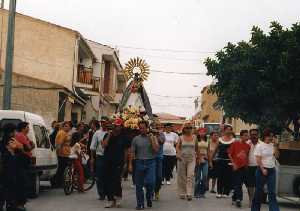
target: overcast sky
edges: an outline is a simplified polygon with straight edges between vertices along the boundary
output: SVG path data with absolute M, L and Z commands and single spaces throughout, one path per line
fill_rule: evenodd
M 206 69 L 203 64 L 203 60 L 214 52 L 224 47 L 227 42 L 236 42 L 249 39 L 251 26 L 256 25 L 267 31 L 271 21 L 276 20 L 286 27 L 290 27 L 294 23 L 299 21 L 300 1 L 296 0 L 105 0 L 17 0 L 17 12 L 45 20 L 77 30 L 85 37 L 104 44 L 119 48 L 121 59 L 124 65 L 129 58 L 137 56 L 143 57 L 151 67 L 151 69 L 172 72 L 190 72 L 205 73 Z M 204 75 L 184 75 L 157 73 L 152 72 L 149 79 L 145 84 L 151 101 L 154 112 L 167 112 L 179 115 L 190 116 L 194 113 L 194 98 L 170 98 L 155 96 L 157 95 L 181 97 L 190 97 L 199 96 L 202 88 L 211 82 L 211 78 Z

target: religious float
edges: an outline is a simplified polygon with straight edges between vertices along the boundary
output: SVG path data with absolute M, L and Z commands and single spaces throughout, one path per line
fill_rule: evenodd
M 150 124 L 153 120 L 153 116 L 152 109 L 149 98 L 143 84 L 143 82 L 147 80 L 150 72 L 150 68 L 148 64 L 141 58 L 137 57 L 129 60 L 125 65 L 124 72 L 129 81 L 129 83 L 124 93 L 119 105 L 117 114 L 114 116 L 122 119 L 124 124 L 125 130 L 128 136 L 128 138 L 132 140 L 135 136 L 139 134 L 138 127 L 138 123 L 143 120 L 147 120 Z M 129 153 L 127 170 L 132 173 L 132 158 L 131 153 Z
M 133 130 L 138 129 L 138 122 L 142 120 L 147 120 L 151 122 L 153 120 L 153 116 L 152 109 L 149 98 L 145 89 L 142 83 L 147 80 L 149 75 L 150 69 L 149 65 L 141 58 L 137 57 L 129 60 L 125 65 L 124 72 L 129 81 L 129 83 L 124 93 L 119 105 L 118 110 L 117 116 L 123 119 L 125 127 Z

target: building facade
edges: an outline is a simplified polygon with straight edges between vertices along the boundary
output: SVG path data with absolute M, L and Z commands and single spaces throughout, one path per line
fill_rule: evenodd
M 202 89 L 201 93 L 201 97 L 199 99 L 199 106 L 198 111 L 196 114 L 193 118 L 193 120 L 196 126 L 200 127 L 202 122 L 203 123 L 222 123 L 225 119 L 225 123 L 232 125 L 233 129 L 233 131 L 237 134 L 243 129 L 250 129 L 255 127 L 255 125 L 251 125 L 247 124 L 240 119 L 228 118 L 224 119 L 224 111 L 220 108 L 216 108 L 215 104 L 218 98 L 216 94 L 213 94 L 209 93 L 209 86 L 207 86 Z
M 93 108 L 94 112 L 89 112 L 90 115 L 94 113 L 99 115 L 99 117 L 104 116 L 111 116 L 116 112 L 124 92 L 127 84 L 127 80 L 122 67 L 121 63 L 119 59 L 119 52 L 115 49 L 109 46 L 101 44 L 97 42 L 89 40 L 86 40 L 89 46 L 95 54 L 97 62 L 97 68 L 95 72 L 96 76 L 99 77 L 100 82 L 99 83 L 100 90 L 100 94 L 96 96 L 92 96 L 90 102 L 91 107 Z
M 109 74 L 109 78 L 101 77 L 102 66 L 103 60 L 98 59 L 84 37 L 77 31 L 31 17 L 17 13 L 15 21 L 15 33 L 14 62 L 13 69 L 14 77 L 18 78 L 19 82 L 13 81 L 13 87 L 22 86 L 22 80 L 19 78 L 25 78 L 34 81 L 36 87 L 30 89 L 33 93 L 26 93 L 24 97 L 35 101 L 32 97 L 37 97 L 31 94 L 41 92 L 40 86 L 56 86 L 60 88 L 56 90 L 52 88 L 48 98 L 51 102 L 51 118 L 49 113 L 42 108 L 49 106 L 42 101 L 37 101 L 32 112 L 36 111 L 49 121 L 56 120 L 61 121 L 70 120 L 75 123 L 82 121 L 88 122 L 89 120 L 99 118 L 99 100 L 102 90 L 106 87 L 101 85 L 101 80 L 110 82 L 108 88 L 117 86 L 117 81 Z M 3 72 L 5 62 L 8 14 L 8 10 L 0 9 L 0 35 L 1 33 L 0 42 L 0 67 Z M 26 102 L 22 103 L 18 102 L 17 108 L 20 110 L 31 111 Z M 109 103 L 115 103 L 115 90 L 111 89 L 110 94 L 111 98 Z M 111 72 L 117 71 L 112 67 L 107 70 Z M 54 111 L 54 104 L 56 108 L 56 114 Z M 120 64 L 118 70 L 122 69 Z

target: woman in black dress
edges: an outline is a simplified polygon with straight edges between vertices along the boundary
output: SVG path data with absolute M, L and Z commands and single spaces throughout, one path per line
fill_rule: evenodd
M 1 145 L 2 145 L 1 150 L 3 166 L 3 186 L 5 198 L 6 203 L 7 211 L 23 211 L 27 209 L 25 209 L 26 199 L 25 176 L 25 171 L 28 166 L 30 161 L 24 152 L 23 145 L 14 139 L 16 128 L 14 124 L 8 124 L 3 127 L 3 137 Z
M 228 149 L 230 146 L 235 140 L 233 137 L 232 127 L 228 125 L 224 127 L 224 134 L 223 136 L 219 138 L 219 142 L 218 146 L 216 150 L 216 154 L 217 176 L 217 193 L 216 197 L 219 198 L 225 198 L 229 197 L 229 194 L 232 187 L 232 168 L 229 157 L 228 156 Z

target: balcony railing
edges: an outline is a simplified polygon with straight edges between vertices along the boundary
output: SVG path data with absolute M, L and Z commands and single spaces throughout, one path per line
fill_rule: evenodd
M 78 68 L 77 81 L 80 83 L 92 85 L 93 83 L 93 70 L 94 69 L 85 67 L 82 65 L 78 65 Z

